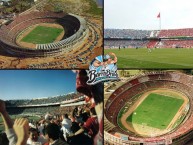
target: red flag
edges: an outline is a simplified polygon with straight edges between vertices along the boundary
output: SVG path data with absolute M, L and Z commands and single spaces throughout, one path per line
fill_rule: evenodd
M 157 16 L 157 18 L 160 18 L 160 12 Z

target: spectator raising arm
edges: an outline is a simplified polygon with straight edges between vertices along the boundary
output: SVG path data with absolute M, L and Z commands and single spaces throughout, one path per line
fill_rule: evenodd
M 20 119 L 16 119 L 14 123 L 13 127 L 18 139 L 17 142 L 17 144 L 15 145 L 26 145 L 27 140 L 29 135 L 28 130 L 29 132 L 29 124 L 28 120 L 23 118 L 18 118 Z
M 13 122 L 6 110 L 6 108 L 5 104 L 3 100 L 0 100 L 0 114 L 2 118 L 5 128 L 5 132 L 9 141 L 9 145 L 15 145 L 17 141 L 17 138 L 13 129 Z
M 3 120 L 5 128 L 6 131 L 12 128 L 13 128 L 13 122 L 9 115 L 8 114 L 6 110 L 5 104 L 4 101 L 0 100 L 0 114 Z

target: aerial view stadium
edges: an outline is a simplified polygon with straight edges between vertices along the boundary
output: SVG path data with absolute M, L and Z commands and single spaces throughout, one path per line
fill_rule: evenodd
M 101 128 L 101 115 L 102 109 L 99 105 L 99 97 L 96 101 L 95 95 L 101 95 L 97 88 L 93 85 L 93 89 L 97 90 L 99 94 L 96 93 L 88 96 L 83 93 L 78 89 L 83 82 L 79 79 L 79 71 L 63 70 L 17 70 L 19 71 L 11 70 L 0 70 L 1 78 L 0 86 L 3 90 L 0 95 L 0 144 L 2 145 L 17 144 L 14 140 L 19 141 L 19 137 L 22 136 L 22 133 L 17 134 L 17 121 L 23 119 L 27 120 L 27 128 L 23 134 L 26 134 L 26 144 L 37 145 L 51 144 L 51 134 L 49 134 L 49 130 L 57 136 L 52 138 L 54 140 L 60 140 L 60 145 L 76 145 L 80 144 L 89 145 L 94 145 L 96 141 L 103 142 L 103 131 Z M 90 92 L 85 87 L 84 92 Z M 48 139 L 46 135 L 50 136 Z M 52 128 L 49 128 L 51 124 Z M 29 136 L 27 135 L 29 130 Z M 57 145 L 56 143 L 52 145 Z M 10 132 L 14 131 L 14 133 Z
M 191 145 L 192 143 L 193 124 L 192 113 L 192 91 L 193 89 L 192 84 L 193 84 L 192 80 L 193 76 L 191 71 L 166 71 L 168 70 L 162 71 L 128 70 L 119 70 L 120 80 L 116 82 L 112 82 L 106 85 L 105 90 L 105 107 L 104 114 L 105 112 L 104 129 L 104 139 L 106 145 L 117 144 L 123 145 L 121 144 L 135 145 L 139 144 L 150 145 L 164 145 L 168 144 L 177 145 Z
M 132 2 L 132 5 L 129 5 L 132 1 L 129 1 L 122 3 L 115 2 L 111 3 L 107 0 L 104 5 L 106 9 L 104 11 L 104 45 L 105 53 L 113 52 L 117 55 L 118 59 L 118 67 L 121 68 L 192 68 L 193 64 L 192 56 L 193 52 L 193 24 L 188 22 L 192 19 L 184 12 L 184 8 L 185 9 L 190 12 L 192 8 L 188 5 L 192 2 L 190 1 L 184 3 L 178 0 L 169 2 L 160 0 L 155 2 L 151 1 L 147 4 L 146 1 L 138 1 Z M 115 5 L 125 10 L 126 11 L 115 11 Z M 175 2 L 175 7 L 172 6 Z
M 36 1 L 30 5 L 30 7 L 24 11 L 16 12 L 7 12 L 2 19 L 7 18 L 2 23 L 0 27 L 0 35 L 1 52 L 0 56 L 1 64 L 0 68 L 71 68 L 86 68 L 91 60 L 102 53 L 102 21 L 101 23 L 102 15 L 102 8 L 101 1 L 87 0 L 72 1 L 66 0 L 46 0 L 42 1 Z M 12 3 L 8 6 L 4 6 L 3 10 L 10 9 Z M 6 18 L 9 14 L 11 17 Z

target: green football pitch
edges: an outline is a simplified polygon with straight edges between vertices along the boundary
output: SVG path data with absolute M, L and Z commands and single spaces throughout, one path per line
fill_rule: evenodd
M 126 49 L 119 49 L 121 50 L 115 49 L 105 49 L 104 52 L 106 54 L 110 52 L 114 52 L 116 55 L 118 59 L 117 66 L 118 64 L 118 68 L 141 68 L 139 69 L 146 68 L 159 68 L 157 69 L 166 68 L 174 69 L 176 68 L 181 69 L 185 68 L 185 69 L 193 67 L 193 49 L 181 49 L 169 48 L 155 49 L 151 51 L 153 52 L 148 52 L 147 48 L 142 48 L 136 49 L 132 48 L 128 48 Z
M 129 122 L 142 125 L 143 124 L 144 124 L 151 127 L 161 129 L 166 129 L 169 124 L 172 120 L 182 105 L 184 101 L 183 99 L 180 99 L 172 97 L 162 95 L 158 94 L 150 93 L 145 99 L 134 111 L 131 115 L 127 117 L 126 121 Z
M 43 44 L 50 43 L 54 42 L 59 35 L 60 35 L 63 30 L 64 29 L 58 28 L 49 27 L 43 26 L 38 26 L 36 27 L 27 35 L 23 38 L 22 39 L 21 41 L 30 43 L 39 44 Z

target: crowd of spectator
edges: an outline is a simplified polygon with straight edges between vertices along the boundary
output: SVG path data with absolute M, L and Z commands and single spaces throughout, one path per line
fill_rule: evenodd
M 32 120 L 31 121 L 24 118 L 20 119 L 16 118 L 14 124 L 13 123 L 6 111 L 4 102 L 0 100 L 1 107 L 0 112 L 1 116 L 6 119 L 4 120 L 5 127 L 5 131 L 0 136 L 2 140 L 3 145 L 13 144 L 12 145 L 16 144 L 19 140 L 20 142 L 18 135 L 22 135 L 21 133 L 17 134 L 17 131 L 15 127 L 18 121 L 24 121 L 27 123 L 24 123 L 27 127 L 24 133 L 26 137 L 25 145 L 48 145 L 49 143 L 53 143 L 53 145 L 91 145 L 95 144 L 98 140 L 99 124 L 96 112 L 94 107 L 91 103 L 83 106 L 74 107 L 73 111 L 63 114 L 57 114 L 54 112 L 49 112 L 45 113 L 45 116 L 36 121 Z M 29 130 L 29 137 L 28 135 L 27 130 Z M 18 145 L 24 145 L 22 144 L 17 144 Z
M 105 39 L 104 44 L 105 48 L 117 48 L 121 47 L 130 48 L 142 47 L 155 48 L 192 48 L 193 46 L 192 38 L 193 36 L 193 28 L 186 28 L 184 29 L 170 29 L 158 31 L 154 30 L 152 31 L 142 30 L 122 29 L 105 29 L 104 32 L 104 38 L 106 38 L 108 39 Z M 143 39 L 148 39 L 150 38 L 155 38 L 153 41 L 152 39 L 144 41 Z M 135 40 L 129 40 L 130 39 L 137 39 Z M 167 40 L 163 39 L 166 38 L 167 38 Z M 113 38 L 115 39 L 109 39 L 111 38 Z M 123 39 L 127 39 L 127 40 L 123 40 Z M 118 38 L 119 39 L 116 39 L 114 38 Z
M 167 40 L 161 39 L 160 41 L 156 40 L 127 40 L 123 40 L 119 39 L 121 40 L 104 40 L 104 44 L 105 48 L 109 49 L 112 48 L 143 48 L 193 48 L 193 40 Z
M 125 29 L 105 29 L 104 32 L 104 38 L 126 38 L 137 39 L 153 37 L 162 38 L 180 37 L 192 37 L 193 35 L 193 28 L 185 28 L 183 29 L 164 29 L 160 31 L 154 30 L 143 30 Z
M 40 116 L 46 113 L 47 112 L 54 112 L 54 111 L 59 109 L 60 106 L 58 105 L 54 105 L 56 106 L 44 106 L 28 107 L 10 107 L 6 108 L 8 113 L 11 115 L 19 115 L 17 114 L 25 115 L 29 115 L 27 114 L 34 115 L 40 115 Z
M 193 40 L 161 40 L 156 46 L 156 47 L 161 48 L 193 48 Z
M 144 40 L 104 40 L 104 44 L 105 48 L 142 48 L 146 47 L 148 42 L 150 41 L 146 40 L 142 41 Z
M 147 48 L 155 48 L 157 43 L 159 42 L 156 40 L 150 40 L 147 45 Z
M 60 104 L 62 102 L 78 98 L 81 100 L 83 96 L 83 94 L 79 93 L 71 93 L 67 94 L 51 97 L 44 98 L 32 99 L 15 100 L 12 100 L 6 101 L 6 103 L 8 107 L 21 106 L 39 105 L 46 104 L 56 104 L 56 103 Z
M 3 119 L 4 127 L 5 125 L 5 131 L 0 135 L 0 139 L 4 144 L 2 145 L 9 145 L 7 144 L 16 145 L 52 145 L 102 145 L 103 143 L 103 86 L 101 82 L 95 85 L 90 86 L 86 84 L 88 78 L 87 74 L 85 70 L 77 70 L 76 87 L 77 91 L 87 96 L 87 100 L 85 105 L 77 106 L 72 105 L 69 107 L 57 108 L 49 112 L 45 113 L 45 116 L 38 121 L 34 123 L 34 121 L 29 123 L 28 118 L 15 118 L 13 121 L 10 117 L 4 101 L 0 100 L 0 114 Z
M 166 38 L 171 37 L 185 37 L 189 36 L 192 37 L 193 35 L 193 28 L 186 28 L 184 29 L 173 29 L 161 30 L 158 36 L 159 37 L 168 37 Z
M 150 30 L 142 30 L 126 29 L 104 29 L 104 38 L 125 38 L 138 39 L 145 38 L 150 36 L 151 32 Z

